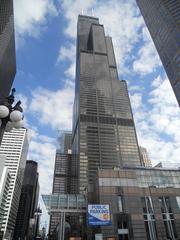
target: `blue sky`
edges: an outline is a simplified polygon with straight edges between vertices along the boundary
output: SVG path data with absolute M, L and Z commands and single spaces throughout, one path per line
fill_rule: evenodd
M 140 145 L 146 147 L 152 160 L 153 164 L 160 162 L 167 162 L 174 166 L 180 164 L 180 145 L 179 141 L 180 137 L 180 124 L 179 120 L 180 114 L 179 108 L 168 80 L 146 27 L 134 0 L 85 0 L 27 0 L 14 0 L 15 14 L 16 39 L 17 57 L 17 74 L 14 82 L 17 92 L 16 99 L 20 98 L 24 109 L 26 124 L 29 130 L 30 145 L 29 152 L 29 158 L 38 161 L 39 165 L 41 193 L 50 193 L 52 189 L 52 181 L 56 143 L 56 138 L 58 134 L 58 130 L 67 130 L 71 129 L 72 114 L 72 107 L 74 95 L 75 55 L 76 29 L 77 17 L 82 11 L 86 15 L 91 15 L 93 10 L 95 16 L 99 17 L 100 23 L 104 25 L 106 34 L 111 36 L 113 40 L 115 53 L 118 67 L 119 78 L 127 80 L 129 88 L 132 108 L 136 125 L 138 138 Z

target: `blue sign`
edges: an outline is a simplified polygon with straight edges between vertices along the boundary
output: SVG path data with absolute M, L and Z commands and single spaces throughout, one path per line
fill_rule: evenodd
M 109 225 L 111 224 L 109 208 L 109 205 L 107 204 L 101 205 L 103 204 L 95 204 L 93 205 L 88 205 L 88 224 L 91 225 L 97 226 L 98 225 L 100 226 L 105 225 Z

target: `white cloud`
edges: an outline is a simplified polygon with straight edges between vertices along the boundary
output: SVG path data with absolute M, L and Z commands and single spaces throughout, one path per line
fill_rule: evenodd
M 131 98 L 131 102 L 133 105 L 134 109 L 138 109 L 141 105 L 142 101 L 142 95 L 140 93 L 136 93 L 132 95 Z
M 139 85 L 129 85 L 128 88 L 129 91 L 132 92 L 141 91 L 139 92 L 144 91 L 144 87 Z
M 16 35 L 18 42 L 22 40 L 24 36 L 38 37 L 40 34 L 43 28 L 45 28 L 48 20 L 48 17 L 57 15 L 57 11 L 53 2 L 53 0 L 27 0 L 29 1 L 23 0 L 14 0 L 14 11 L 15 19 Z
M 41 140 L 38 135 L 37 139 L 32 140 L 30 141 L 29 152 L 29 159 L 31 159 L 37 161 L 39 165 L 38 172 L 39 170 L 39 179 L 40 183 L 41 193 L 50 193 L 52 190 L 53 168 L 54 169 L 55 149 L 55 144 L 52 143 L 47 141 L 43 141 Z M 46 183 L 48 182 L 49 184 Z
M 74 46 L 71 42 L 71 44 L 69 44 L 65 47 L 66 46 L 62 46 L 59 51 L 58 60 L 57 58 L 58 63 L 60 61 L 68 60 L 72 62 L 75 60 L 76 53 L 76 49 L 75 44 Z
M 68 27 L 67 25 L 65 29 L 64 27 L 65 34 L 72 38 L 74 38 L 76 37 L 77 21 L 78 14 L 81 14 L 83 10 L 83 14 L 89 14 L 90 16 L 91 12 L 90 9 L 93 7 L 96 2 L 95 0 L 85 0 L 87 1 L 81 0 L 60 0 L 61 4 L 63 13 L 68 21 Z
M 55 138 L 51 138 L 48 136 L 40 134 L 36 128 L 30 128 L 28 130 L 29 144 L 28 159 L 38 162 L 39 181 L 40 185 L 40 193 L 51 193 L 52 191 L 52 185 L 54 168 L 54 164 L 56 147 L 56 140 Z
M 73 80 L 75 79 L 75 68 L 76 70 L 75 62 L 72 62 L 69 67 L 65 72 L 66 76 Z
M 148 120 L 152 122 L 156 128 L 156 131 L 162 133 L 170 135 L 175 139 L 177 139 L 177 135 L 180 136 L 179 133 L 178 129 L 180 129 L 180 121 L 177 120 L 180 118 L 180 112 L 176 99 L 172 90 L 168 79 L 160 79 L 160 76 L 153 81 L 152 85 L 156 85 L 154 84 L 158 82 L 160 83 L 151 91 L 149 101 L 154 106 L 151 112 L 151 118 Z M 173 128 L 170 126 L 174 126 Z
M 72 44 L 72 43 L 65 46 L 60 47 L 60 48 L 57 60 L 56 65 L 58 65 L 58 63 L 62 61 L 66 61 L 66 59 L 69 63 L 69 67 L 66 69 L 65 74 L 68 78 L 70 78 L 74 80 L 75 74 L 75 65 L 76 53 L 76 49 L 75 44 Z
M 136 93 L 131 96 L 131 101 L 133 109 L 137 132 L 140 145 L 144 146 L 147 148 L 152 160 L 153 164 L 160 162 L 162 162 L 171 166 L 180 166 L 180 145 L 179 141 L 180 137 L 180 121 L 179 123 L 180 115 L 180 111 L 176 100 L 168 79 L 158 76 L 152 83 L 152 89 L 150 93 L 148 98 L 149 106 L 147 107 L 143 101 L 143 96 L 141 92 Z
M 52 138 L 48 136 L 39 134 L 39 133 L 36 128 L 31 128 L 29 129 L 28 130 L 29 142 L 29 146 L 28 159 L 38 162 L 39 181 L 40 187 L 39 201 L 41 209 L 43 210 L 42 215 L 41 222 L 44 221 L 48 222 L 49 218 L 43 202 L 41 196 L 41 194 L 51 194 L 52 190 L 53 179 L 54 167 L 55 158 L 56 144 L 56 139 Z
M 143 23 L 142 18 L 138 14 L 136 5 L 131 1 L 120 1 L 109 1 L 103 5 L 99 4 L 97 8 L 95 9 L 95 13 L 99 16 L 100 22 L 104 25 L 106 34 L 112 37 L 114 47 L 115 55 L 118 67 L 119 73 L 122 74 L 129 72 L 129 62 L 133 56 L 134 45 L 140 40 L 140 30 Z
M 177 102 L 175 98 L 175 96 L 170 85 L 170 83 L 168 79 L 163 79 L 159 76 L 153 80 L 152 85 L 154 87 L 155 87 L 152 91 L 151 90 L 149 102 L 155 104 L 157 105 L 155 106 L 163 110 L 165 110 L 165 106 L 176 108 L 173 110 L 177 113 L 179 110 L 179 108 L 177 108 Z
M 29 107 L 32 112 L 32 114 L 35 114 L 39 122 L 43 124 L 48 124 L 55 129 L 71 129 L 72 121 L 72 107 L 74 99 L 74 89 L 67 86 L 67 87 L 61 89 L 54 92 L 43 88 L 39 88 L 33 91 L 32 93 L 33 97 Z
M 154 45 L 152 41 L 149 33 L 146 27 L 145 26 L 142 30 L 142 38 L 144 41 L 144 45 L 143 43 L 137 54 L 137 56 L 133 63 L 133 71 L 137 73 L 137 74 L 144 75 L 149 74 L 156 70 L 157 67 L 161 66 L 161 60 L 160 60 Z

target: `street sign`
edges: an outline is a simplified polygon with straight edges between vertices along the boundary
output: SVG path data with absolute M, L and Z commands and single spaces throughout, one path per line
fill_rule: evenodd
M 93 205 L 88 205 L 88 224 L 91 225 L 98 226 L 106 225 L 110 225 L 111 223 L 110 217 L 109 206 L 108 204 L 91 204 Z

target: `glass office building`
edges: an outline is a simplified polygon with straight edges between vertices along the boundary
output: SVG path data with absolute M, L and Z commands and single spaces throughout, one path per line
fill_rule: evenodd
M 144 18 L 145 22 L 153 40 L 159 55 L 172 87 L 175 95 L 180 106 L 180 1 L 178 0 L 136 0 L 142 14 Z
M 110 37 L 105 36 L 103 25 L 100 24 L 98 18 L 80 15 L 78 19 L 77 32 L 77 45 L 76 68 L 76 74 L 75 95 L 73 121 L 72 147 L 73 159 L 72 164 L 74 164 L 73 168 L 79 179 L 78 186 L 78 190 L 82 192 L 87 189 L 89 193 L 93 191 L 93 178 L 98 168 L 112 168 L 112 166 L 122 167 L 127 166 L 140 166 L 140 161 L 139 150 L 133 118 L 128 94 L 127 85 L 124 80 L 119 81 L 117 70 L 112 41 Z

